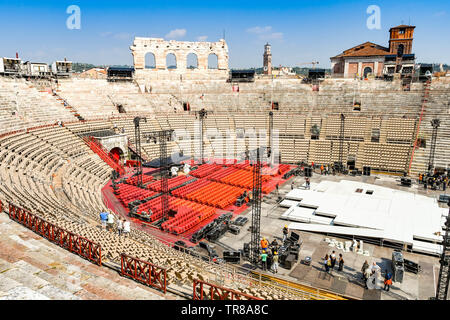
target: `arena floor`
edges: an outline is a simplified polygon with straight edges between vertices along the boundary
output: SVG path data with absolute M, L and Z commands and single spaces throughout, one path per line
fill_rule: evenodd
M 277 277 L 311 286 L 329 290 L 341 294 L 360 299 L 382 300 L 415 299 L 428 299 L 435 296 L 436 286 L 439 270 L 439 258 L 428 255 L 404 252 L 404 258 L 418 263 L 423 270 L 418 275 L 405 271 L 403 282 L 398 284 L 394 282 L 389 292 L 381 290 L 366 290 L 361 279 L 361 270 L 364 260 L 368 260 L 370 266 L 374 261 L 383 271 L 387 269 L 391 270 L 391 257 L 393 249 L 372 244 L 364 243 L 364 248 L 370 252 L 369 258 L 352 252 L 342 254 L 345 264 L 343 272 L 333 271 L 331 275 L 326 274 L 321 262 L 324 256 L 334 250 L 338 255 L 341 251 L 329 247 L 325 241 L 326 235 L 304 232 L 298 232 L 303 240 L 299 256 L 299 262 L 290 270 L 280 268 Z M 282 239 L 282 229 L 287 221 L 279 219 L 286 209 L 276 205 L 277 192 L 272 192 L 264 201 L 262 205 L 261 236 L 265 236 L 270 242 L 275 238 Z M 397 189 L 407 190 L 411 192 L 427 195 L 431 197 L 435 197 L 444 192 L 440 191 L 423 190 L 415 184 L 410 188 L 402 187 L 399 182 L 400 178 L 382 175 L 353 177 L 347 176 L 322 176 L 315 173 L 310 183 L 317 183 L 324 180 L 338 181 L 342 179 L 360 181 Z M 242 228 L 240 235 L 225 234 L 216 245 L 215 249 L 220 252 L 220 243 L 237 250 L 242 248 L 244 243 L 250 242 L 250 233 Z M 280 187 L 280 196 L 287 194 L 291 189 L 291 183 L 289 182 Z M 311 266 L 306 266 L 300 262 L 307 256 L 313 257 Z M 294 177 L 295 187 L 299 187 L 305 181 L 303 177 Z M 241 215 L 251 219 L 251 208 Z M 333 238 L 340 241 L 344 241 L 344 239 Z M 244 227 L 248 229 L 249 223 Z

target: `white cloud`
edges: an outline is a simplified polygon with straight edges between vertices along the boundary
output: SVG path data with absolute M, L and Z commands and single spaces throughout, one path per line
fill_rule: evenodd
M 197 41 L 206 41 L 208 37 L 209 36 L 198 36 L 197 39 Z
M 436 13 L 435 12 L 434 16 L 439 17 L 445 16 L 447 14 L 446 11 L 441 11 Z
M 247 33 L 249 33 L 257 35 L 259 40 L 265 40 L 263 41 L 274 40 L 282 40 L 283 38 L 283 33 L 281 32 L 272 32 L 272 26 L 266 26 L 262 27 L 258 26 L 256 26 L 246 30 Z
M 170 39 L 176 39 L 181 38 L 185 36 L 187 31 L 185 30 L 187 29 L 174 29 L 176 30 L 171 30 L 167 35 L 166 33 L 165 38 Z
M 272 27 L 271 26 L 267 26 L 263 27 L 256 26 L 251 28 L 250 28 L 246 30 L 248 33 L 259 34 L 267 33 L 271 31 L 272 29 Z

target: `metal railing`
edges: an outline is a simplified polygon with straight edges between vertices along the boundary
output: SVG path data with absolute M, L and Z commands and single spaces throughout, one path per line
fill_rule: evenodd
M 193 300 L 263 300 L 261 299 L 244 293 L 229 289 L 209 283 L 196 279 L 194 279 L 193 284 Z
M 71 252 L 79 255 L 100 266 L 102 265 L 102 261 L 101 246 L 83 237 L 70 232 L 56 225 L 51 223 L 24 209 L 16 207 L 15 205 L 9 204 L 9 218 L 19 223 L 43 237 L 52 242 Z
M 121 276 L 129 277 L 136 281 L 149 286 L 155 288 L 162 290 L 165 294 L 167 290 L 167 273 L 166 269 L 157 266 L 151 263 L 132 257 L 122 253 L 121 256 Z

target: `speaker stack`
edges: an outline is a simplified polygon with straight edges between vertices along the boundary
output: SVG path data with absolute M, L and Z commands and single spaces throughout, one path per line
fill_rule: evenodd
M 371 167 L 365 167 L 367 166 L 363 167 L 363 175 L 368 176 L 372 175 L 371 174 Z
M 238 251 L 224 251 L 223 254 L 223 259 L 227 262 L 231 263 L 238 264 L 240 263 L 241 253 Z
M 305 177 L 312 177 L 312 168 L 309 167 L 305 167 L 304 169 L 305 173 Z

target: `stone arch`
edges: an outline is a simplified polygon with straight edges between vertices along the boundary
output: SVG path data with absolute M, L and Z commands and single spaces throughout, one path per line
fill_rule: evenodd
M 151 52 L 147 52 L 145 55 L 145 63 L 144 68 L 147 69 L 156 69 L 156 58 L 155 54 Z
M 365 67 L 363 72 L 364 78 L 367 78 L 368 74 L 371 74 L 373 71 L 371 67 Z
M 177 67 L 178 60 L 176 54 L 172 52 L 168 52 L 166 56 L 166 69 L 177 69 L 178 65 Z
M 114 161 L 119 162 L 122 160 L 123 162 L 124 154 L 123 150 L 119 147 L 115 147 L 111 149 L 109 153 L 110 157 L 114 159 Z
M 208 69 L 218 69 L 219 67 L 219 59 L 217 54 L 215 53 L 210 53 L 208 56 Z
M 196 53 L 192 52 L 186 56 L 186 65 L 187 69 L 198 69 L 199 65 L 198 61 L 198 57 Z

